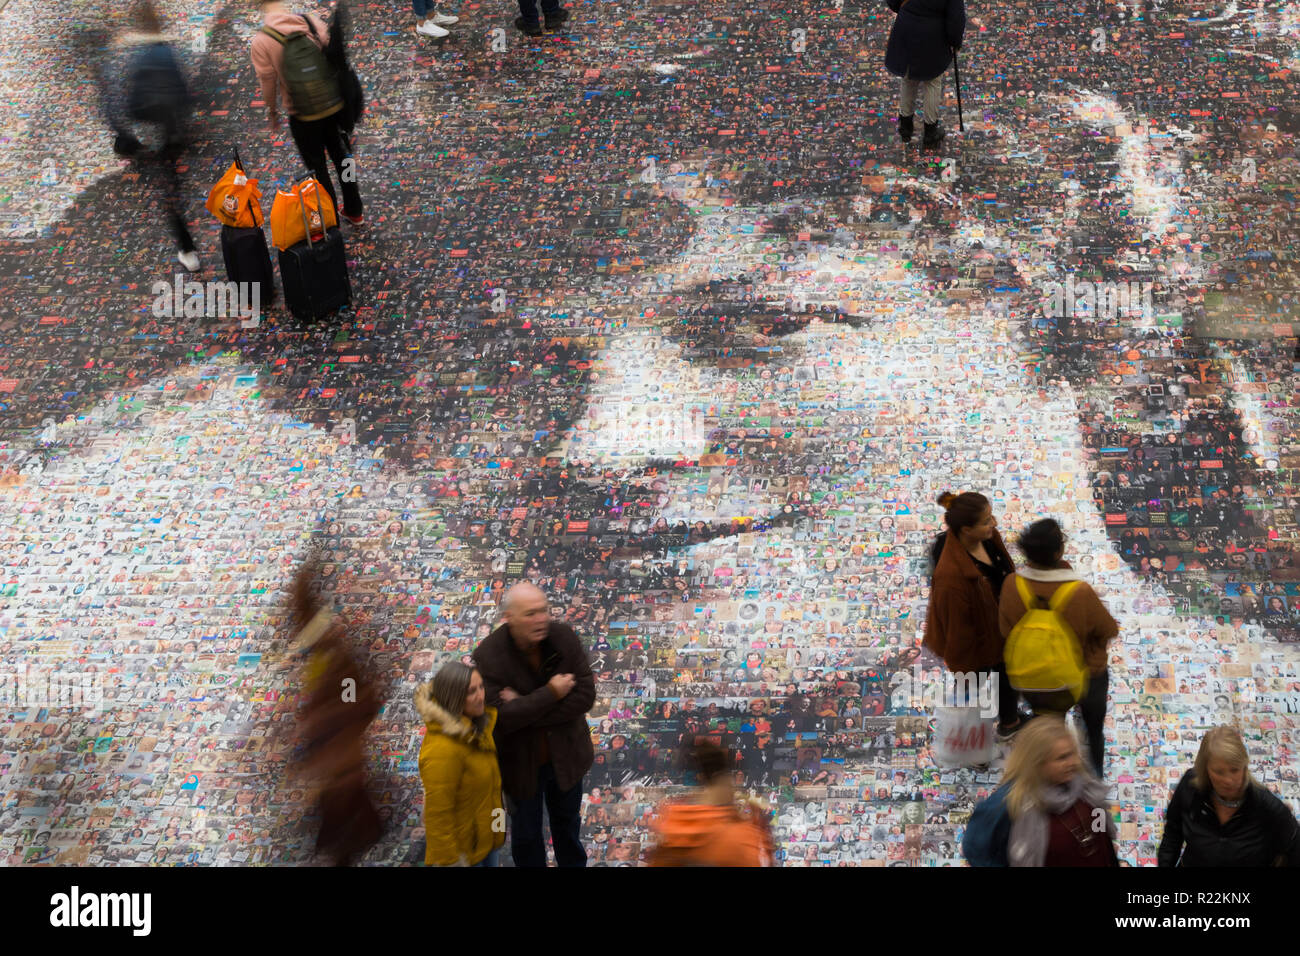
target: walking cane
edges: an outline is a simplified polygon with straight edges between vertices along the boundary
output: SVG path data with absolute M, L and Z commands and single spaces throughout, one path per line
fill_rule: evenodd
M 960 76 L 958 65 L 957 49 L 951 48 L 953 56 L 954 77 L 956 88 L 957 101 L 959 116 L 959 130 L 964 133 L 964 122 L 962 114 L 961 89 Z

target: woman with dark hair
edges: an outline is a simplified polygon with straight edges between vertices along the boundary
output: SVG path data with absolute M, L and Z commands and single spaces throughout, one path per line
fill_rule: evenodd
M 1024 589 L 1039 607 L 1048 607 L 1056 595 L 1059 614 L 1077 639 L 1089 677 L 1088 684 L 1077 704 L 1086 730 L 1091 762 L 1099 779 L 1104 774 L 1104 724 L 1109 682 L 1107 645 L 1118 635 L 1118 625 L 1092 588 L 1075 574 L 1064 558 L 1066 537 L 1058 523 L 1050 518 L 1033 523 L 1020 535 L 1019 546 L 1029 564 L 1007 578 L 1001 590 L 999 624 L 1004 639 L 1028 611 Z M 1063 713 L 1077 703 L 1068 691 L 1063 697 L 1045 695 L 1025 698 L 1036 711 Z
M 930 551 L 935 565 L 927 615 L 924 645 L 942 658 L 949 671 L 997 673 L 999 682 L 999 734 L 1005 737 L 1015 733 L 1022 726 L 1018 710 L 1018 696 L 1007 680 L 1002 658 L 1003 640 L 998 621 L 998 599 L 1004 580 L 1016 570 L 999 534 L 988 497 L 971 491 L 957 495 L 946 493 L 938 499 L 945 508 L 944 522 L 949 530 L 938 535 Z
M 1240 734 L 1228 726 L 1213 727 L 1203 738 L 1192 770 L 1180 779 L 1166 812 L 1164 833 L 1157 853 L 1159 867 L 1300 866 L 1300 827 L 1289 808 L 1250 774 L 1249 755 Z
M 486 706 L 483 681 L 477 670 L 455 660 L 444 665 L 432 681 L 417 688 L 414 705 L 427 727 L 418 762 L 425 793 L 426 865 L 496 867 L 499 850 L 505 841 L 505 812 L 502 800 L 502 784 L 493 733 L 498 711 Z
M 737 805 L 732 776 L 736 766 L 732 753 L 707 741 L 700 741 L 691 755 L 700 788 L 694 796 L 685 800 L 667 802 L 658 808 L 654 825 L 657 841 L 648 858 L 651 866 L 691 866 L 744 867 L 771 866 L 774 846 L 769 822 L 770 812 L 762 803 L 748 802 L 742 807 Z

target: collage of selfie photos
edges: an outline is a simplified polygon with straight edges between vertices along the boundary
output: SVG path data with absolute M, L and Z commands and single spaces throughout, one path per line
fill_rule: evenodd
M 568 31 L 494 49 L 492 30 L 512 27 L 507 3 L 444 4 L 463 19 L 444 42 L 417 39 L 402 5 L 353 2 L 351 56 L 370 100 L 354 144 L 368 225 L 345 233 L 355 307 L 315 324 L 270 309 L 258 324 L 154 316 L 150 286 L 177 269 L 155 197 L 83 106 L 91 40 L 119 14 L 14 0 L 0 16 L 0 77 L 23 109 L 6 115 L 0 251 L 0 665 L 6 674 L 91 673 L 104 698 L 93 708 L 0 703 L 0 859 L 12 864 L 304 864 L 313 860 L 315 795 L 291 771 L 301 680 L 283 590 L 309 548 L 320 550 L 329 601 L 351 624 L 388 702 L 368 733 L 371 783 L 387 832 L 363 863 L 394 866 L 424 859 L 415 687 L 497 627 L 504 588 L 531 579 L 588 645 L 598 684 L 583 830 L 593 865 L 636 866 L 651 845 L 653 807 L 695 783 L 682 754 L 704 736 L 733 751 L 739 788 L 771 803 L 780 866 L 956 866 L 971 809 L 999 784 L 1006 748 L 984 769 L 938 766 L 933 706 L 911 690 L 940 679 L 943 665 L 921 647 L 940 492 L 986 493 L 1009 546 L 1028 521 L 1055 516 L 1068 533 L 1067 559 L 1095 586 L 1122 628 L 1111 650 L 1106 769 L 1123 861 L 1152 866 L 1169 796 L 1210 725 L 1240 726 L 1258 779 L 1300 810 L 1300 569 L 1296 562 L 1298 468 L 1295 4 L 1102 3 L 1076 10 L 1018 1 L 995 12 L 974 6 L 961 56 L 963 131 L 948 76 L 943 150 L 924 155 L 895 136 L 897 82 L 882 67 L 891 14 L 882 3 L 796 3 L 749 12 L 719 1 L 575 2 Z M 244 4 L 166 4 L 179 32 L 203 29 L 202 51 L 186 59 L 199 103 L 185 177 L 205 278 L 221 278 L 218 230 L 201 203 L 236 145 L 267 193 L 298 171 L 293 141 L 269 132 L 246 50 L 257 23 Z M 1063 282 L 1149 284 L 1149 309 L 1050 308 L 1046 288 Z M 30 208 L 34 169 L 76 187 Z M 22 59 L 29 13 L 39 57 Z

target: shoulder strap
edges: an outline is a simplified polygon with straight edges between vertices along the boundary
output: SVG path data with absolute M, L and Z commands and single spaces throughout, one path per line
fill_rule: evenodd
M 319 37 L 311 20 L 306 14 L 300 14 L 300 17 L 307 26 L 314 40 L 319 44 Z
M 1035 608 L 1037 605 L 1036 597 L 1023 577 L 1019 575 L 1014 575 L 1015 580 L 1018 592 L 1024 605 L 1026 612 Z
M 1059 613 L 1068 602 L 1082 582 L 1076 580 L 1065 583 L 1054 592 L 1050 600 L 1050 607 L 1052 611 Z
M 260 31 L 270 36 L 282 45 L 284 45 L 287 41 L 287 37 L 269 26 L 263 25 Z

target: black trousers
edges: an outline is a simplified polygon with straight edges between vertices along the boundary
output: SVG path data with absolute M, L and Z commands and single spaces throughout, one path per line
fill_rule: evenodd
M 1075 705 L 1084 726 L 1090 761 L 1099 779 L 1103 777 L 1105 752 L 1104 723 L 1108 698 L 1109 670 L 1105 669 L 1101 674 L 1090 677 L 1086 691 Z M 1053 713 L 1062 714 L 1070 708 L 1068 698 L 1064 703 L 1044 698 L 1035 700 L 1031 694 L 1025 698 L 1037 715 Z
M 540 22 L 537 0 L 518 0 L 522 19 L 529 24 L 536 24 Z M 558 12 L 560 8 L 560 0 L 541 0 L 541 6 L 542 14 L 548 14 L 552 15 Z
M 196 248 L 185 219 L 181 177 L 178 168 L 182 162 L 185 148 L 184 143 L 179 141 L 169 141 L 167 145 L 155 152 L 137 154 L 136 165 L 143 181 L 156 191 L 166 214 L 171 231 L 181 251 L 190 252 Z
M 345 166 L 345 161 L 352 158 L 343 132 L 339 125 L 337 114 L 316 120 L 303 121 L 291 116 L 289 123 L 292 136 L 304 163 L 326 190 L 338 209 L 338 196 L 331 182 L 328 160 L 333 163 L 343 194 L 342 212 L 355 218 L 363 213 L 363 206 L 358 185 L 355 161 Z
M 538 769 L 538 785 L 534 797 L 521 801 L 510 800 L 512 839 L 511 846 L 514 865 L 518 867 L 545 867 L 547 862 L 543 830 L 543 802 L 548 815 L 556 862 L 559 867 L 586 867 L 587 855 L 581 841 L 581 804 L 583 792 L 582 780 L 570 790 L 561 791 L 557 785 L 553 767 L 548 763 Z

